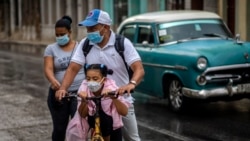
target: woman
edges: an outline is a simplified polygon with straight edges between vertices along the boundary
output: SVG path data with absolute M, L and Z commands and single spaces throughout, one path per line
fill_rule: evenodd
M 56 101 L 55 97 L 55 93 L 59 88 L 63 79 L 64 75 L 69 64 L 72 56 L 78 43 L 71 38 L 71 27 L 72 19 L 68 16 L 64 16 L 56 22 L 55 26 L 55 30 L 56 42 L 47 46 L 44 53 L 44 72 L 47 79 L 50 83 L 49 92 L 47 101 L 48 105 L 52 118 L 53 123 L 53 127 L 52 140 L 55 141 L 64 141 L 65 135 L 66 130 L 69 119 L 69 117 L 73 117 L 77 108 L 77 98 L 64 99 L 61 101 Z M 72 84 L 67 91 L 69 92 L 76 93 L 81 83 L 84 78 L 84 70 L 82 69 L 77 75 Z

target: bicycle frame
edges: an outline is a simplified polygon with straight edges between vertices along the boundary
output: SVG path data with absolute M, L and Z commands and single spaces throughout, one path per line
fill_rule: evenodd
M 88 98 L 86 99 L 89 100 L 93 100 L 95 102 L 96 106 L 96 112 L 94 116 L 95 118 L 95 124 L 94 133 L 92 134 L 91 141 L 104 141 L 104 139 L 103 139 L 100 127 L 100 117 L 99 112 L 101 104 L 101 98 L 104 96 L 98 96 L 100 97 Z
M 103 139 L 100 127 L 100 118 L 99 111 L 101 103 L 101 98 L 104 96 L 102 95 L 98 96 L 90 97 L 86 97 L 86 100 L 91 100 L 95 102 L 96 106 L 96 113 L 94 115 L 95 121 L 95 125 L 93 133 L 91 133 L 91 141 L 104 141 L 104 139 Z M 64 98 L 78 97 L 78 95 L 73 93 L 67 93 L 67 94 Z
M 100 127 L 100 118 L 99 111 L 101 107 L 101 98 L 105 95 L 99 95 L 101 96 L 86 97 L 86 100 L 90 100 L 94 101 L 94 102 L 96 105 L 96 113 L 94 115 L 95 121 L 95 125 L 93 134 L 91 134 L 91 141 L 104 141 L 104 139 L 103 139 Z M 112 91 L 108 93 L 108 95 L 113 96 L 115 97 L 113 98 L 117 98 L 118 96 L 115 91 Z M 65 98 L 75 97 L 79 96 L 77 95 L 72 93 L 68 93 L 66 97 L 65 95 Z
M 94 116 L 95 118 L 95 125 L 94 132 L 91 138 L 91 141 L 104 141 L 104 139 L 103 139 L 100 127 L 100 118 L 99 111 L 101 107 L 101 98 L 105 95 L 99 95 L 101 96 L 87 97 L 85 98 L 88 100 L 93 100 L 95 102 L 96 106 L 96 112 Z M 109 92 L 108 95 L 113 96 L 115 97 L 113 98 L 117 98 L 118 96 L 115 91 L 111 91 L 113 92 Z

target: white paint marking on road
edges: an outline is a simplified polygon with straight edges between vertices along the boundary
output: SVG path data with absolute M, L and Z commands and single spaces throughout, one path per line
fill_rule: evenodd
M 146 122 L 141 122 L 137 120 L 138 126 L 140 126 L 147 129 L 157 132 L 164 135 L 169 136 L 176 139 L 184 141 L 194 141 L 194 140 L 198 141 L 197 139 L 194 139 L 187 137 L 181 135 L 170 131 L 165 129 L 160 129 L 159 127 L 155 127 L 151 125 L 144 123 Z M 202 140 L 198 140 L 200 141 Z

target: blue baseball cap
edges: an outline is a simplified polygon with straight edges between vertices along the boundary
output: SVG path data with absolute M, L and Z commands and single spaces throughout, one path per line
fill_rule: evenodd
M 108 13 L 99 9 L 93 9 L 93 10 L 89 12 L 89 13 L 85 19 L 85 20 L 82 21 L 77 25 L 82 26 L 94 26 L 99 23 L 107 25 L 111 25 L 112 21 Z

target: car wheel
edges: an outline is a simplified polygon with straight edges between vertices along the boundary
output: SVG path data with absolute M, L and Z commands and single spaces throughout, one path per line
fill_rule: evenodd
M 182 92 L 182 88 L 183 86 L 181 82 L 177 79 L 173 79 L 169 81 L 168 86 L 168 92 L 167 96 L 170 108 L 171 108 L 171 110 L 178 112 L 182 110 L 185 104 L 185 100 L 187 99 L 183 96 Z

